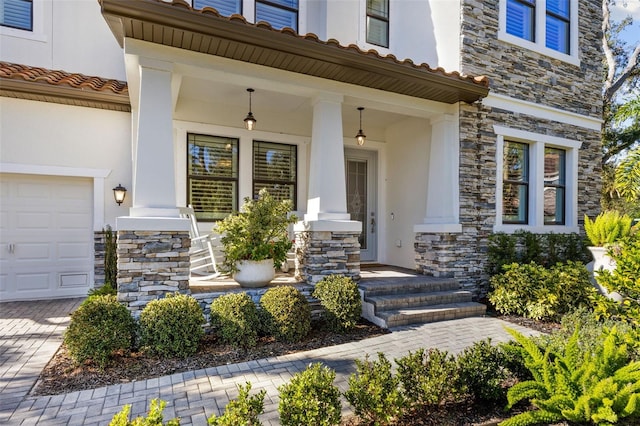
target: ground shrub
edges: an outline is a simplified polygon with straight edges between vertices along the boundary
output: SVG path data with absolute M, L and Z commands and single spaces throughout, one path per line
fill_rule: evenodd
M 131 404 L 125 405 L 121 411 L 114 416 L 108 426 L 180 426 L 180 421 L 176 418 L 171 420 L 166 423 L 163 423 L 163 419 L 162 412 L 166 406 L 166 402 L 153 399 L 151 402 L 150 409 L 146 417 L 140 416 L 131 421 L 129 418 Z
M 258 416 L 264 412 L 264 398 L 266 394 L 266 390 L 261 390 L 257 395 L 249 396 L 251 389 L 251 383 L 247 382 L 245 386 L 238 385 L 239 394 L 237 398 L 229 402 L 226 406 L 223 415 L 218 417 L 214 414 L 208 418 L 208 425 L 213 426 L 261 426 Z
M 260 301 L 261 307 L 264 313 L 263 316 L 266 322 L 266 329 L 278 340 L 291 343 L 301 341 L 309 332 L 311 328 L 311 313 L 308 301 L 301 292 L 294 287 L 290 286 L 281 286 L 271 288 L 265 292 Z
M 280 421 L 283 426 L 296 426 L 300 425 L 317 426 L 339 425 L 341 418 L 340 390 L 333 384 L 336 375 L 334 371 L 318 363 L 307 366 L 307 369 L 297 374 L 287 383 L 278 388 L 280 397 L 279 406 Z
M 260 327 L 260 320 L 258 314 L 258 310 L 255 304 L 247 293 L 229 293 L 216 298 L 211 305 L 211 324 L 220 338 L 223 342 L 237 347 L 246 348 L 255 346 L 257 342 L 258 330 Z
M 140 322 L 141 342 L 146 351 L 155 355 L 169 357 L 186 357 L 196 353 L 200 341 L 204 334 L 203 327 L 205 320 L 201 309 L 197 301 L 192 296 L 179 294 L 172 295 L 168 294 L 165 298 L 154 300 L 148 303 L 141 313 L 139 321 Z
M 455 358 L 446 352 L 435 349 L 426 350 L 421 349 L 395 360 L 397 367 L 397 377 L 408 406 L 438 405 L 450 399 L 457 393 L 455 387 L 457 372 Z
M 355 414 L 370 424 L 379 425 L 386 425 L 402 413 L 405 406 L 405 400 L 399 385 L 399 379 L 391 372 L 391 364 L 382 353 L 378 353 L 378 360 L 370 361 L 367 356 L 364 361 L 356 360 L 356 372 L 349 377 L 349 387 L 344 395 L 348 402 L 353 406 Z
M 88 293 L 88 297 L 92 297 L 108 295 L 116 296 L 117 292 L 110 282 L 106 282 L 104 285 L 98 288 L 94 288 L 90 289 Z
M 587 264 L 591 259 L 587 246 L 587 240 L 577 233 L 567 234 L 536 234 L 526 231 L 518 231 L 512 234 L 496 233 L 490 235 L 487 251 L 488 257 L 486 272 L 491 276 L 503 273 L 503 266 L 515 263 L 527 264 L 532 262 L 546 267 L 550 267 L 559 263 L 566 263 L 570 261 Z
M 489 403 L 504 402 L 507 390 L 502 386 L 508 376 L 502 351 L 497 347 L 492 345 L 490 339 L 486 339 L 475 343 L 470 347 L 464 349 L 458 356 L 456 360 L 457 368 L 457 387 L 478 402 Z
M 79 364 L 91 359 L 103 369 L 116 351 L 129 351 L 132 346 L 136 323 L 125 306 L 118 302 L 115 296 L 109 295 L 94 296 L 85 300 L 71 316 L 71 320 L 64 336 L 64 341 L 72 358 Z
M 590 281 L 588 272 L 585 266 L 580 263 L 570 262 L 563 264 L 557 264 L 549 269 L 532 262 L 528 264 L 519 264 L 515 263 L 504 266 L 504 272 L 492 277 L 490 282 L 492 290 L 488 294 L 489 301 L 493 304 L 498 312 L 508 315 L 512 314 L 539 320 L 553 320 L 576 307 L 590 304 L 590 297 L 594 294 L 595 290 Z
M 324 278 L 316 284 L 313 296 L 319 300 L 324 309 L 328 327 L 332 330 L 338 332 L 343 332 L 353 328 L 357 323 L 362 313 L 362 304 L 360 294 L 356 283 L 351 278 L 344 276 L 332 275 Z

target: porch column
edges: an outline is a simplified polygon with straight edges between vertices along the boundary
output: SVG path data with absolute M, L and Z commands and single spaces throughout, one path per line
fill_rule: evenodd
M 334 274 L 344 275 L 356 279 L 360 278 L 360 248 L 358 238 L 361 231 L 361 222 L 351 221 L 346 202 L 346 181 L 344 159 L 344 138 L 342 124 L 342 95 L 325 93 L 318 96 L 313 100 L 313 116 L 307 208 L 304 220 L 294 226 L 296 237 L 296 275 L 298 279 L 314 284 L 326 276 Z
M 189 220 L 180 218 L 176 203 L 176 199 L 172 111 L 171 64 L 139 57 L 139 92 L 130 94 L 138 99 L 137 113 L 132 113 L 133 139 L 133 160 L 132 205 L 128 217 L 118 217 L 116 222 L 118 266 L 117 284 L 118 298 L 137 317 L 148 302 L 174 292 L 189 293 L 190 238 L 189 233 L 190 225 Z

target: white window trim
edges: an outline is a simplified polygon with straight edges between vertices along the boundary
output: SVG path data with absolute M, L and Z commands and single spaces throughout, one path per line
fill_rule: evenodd
M 379 54 L 383 56 L 391 54 L 392 38 L 391 25 L 392 25 L 391 21 L 393 14 L 393 1 L 389 0 L 389 47 L 385 47 L 367 42 L 366 34 L 367 22 L 367 0 L 360 0 L 359 19 L 358 46 L 363 50 L 376 50 Z
M 494 125 L 494 131 L 497 135 L 496 154 L 496 214 L 494 232 L 512 233 L 521 230 L 537 233 L 575 233 L 579 232 L 577 212 L 578 194 L 578 158 L 579 150 L 582 144 L 580 141 L 562 138 Z M 529 193 L 529 224 L 502 224 L 502 218 L 503 202 L 502 198 L 503 188 L 503 152 L 505 139 L 529 144 L 530 168 Z M 566 156 L 565 171 L 566 175 L 565 192 L 565 225 L 544 225 L 544 183 L 542 178 L 544 174 L 544 152 L 546 146 L 565 150 Z
M 580 61 L 578 51 L 579 47 L 578 36 L 578 14 L 579 2 L 575 1 L 570 1 L 570 27 L 569 31 L 570 43 L 569 48 L 571 54 L 566 54 L 546 47 L 545 37 L 546 33 L 546 0 L 536 0 L 535 17 L 535 43 L 507 33 L 506 28 L 506 18 L 507 0 L 500 0 L 499 9 L 499 24 L 498 39 L 508 43 L 523 47 L 541 54 L 547 56 L 578 66 L 580 65 Z
M 45 1 L 47 1 L 49 8 L 53 5 L 46 0 L 33 0 L 33 14 L 32 31 L 0 26 L 0 35 L 25 39 L 42 42 L 47 42 L 48 38 L 44 30 L 44 13 Z

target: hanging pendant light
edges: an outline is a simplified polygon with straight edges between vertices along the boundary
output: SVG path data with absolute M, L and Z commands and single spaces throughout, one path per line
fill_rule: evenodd
M 366 139 L 366 135 L 363 133 L 362 126 L 362 111 L 366 108 L 362 107 L 358 107 L 359 112 L 360 116 L 360 127 L 358 132 L 356 136 L 356 139 L 359 146 L 363 146 Z
M 253 130 L 257 121 L 253 115 L 252 111 L 251 96 L 254 91 L 254 89 L 250 88 L 246 88 L 247 92 L 249 92 L 249 111 L 247 115 L 244 120 L 245 126 L 247 130 Z

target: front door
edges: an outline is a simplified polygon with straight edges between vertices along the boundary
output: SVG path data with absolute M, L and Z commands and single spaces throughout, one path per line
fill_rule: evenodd
M 351 220 L 362 221 L 362 232 L 360 236 L 361 256 L 361 262 L 375 262 L 377 258 L 377 214 L 376 207 L 377 203 L 376 196 L 377 192 L 376 179 L 376 165 L 377 155 L 375 151 L 345 149 L 347 209 L 351 216 Z

